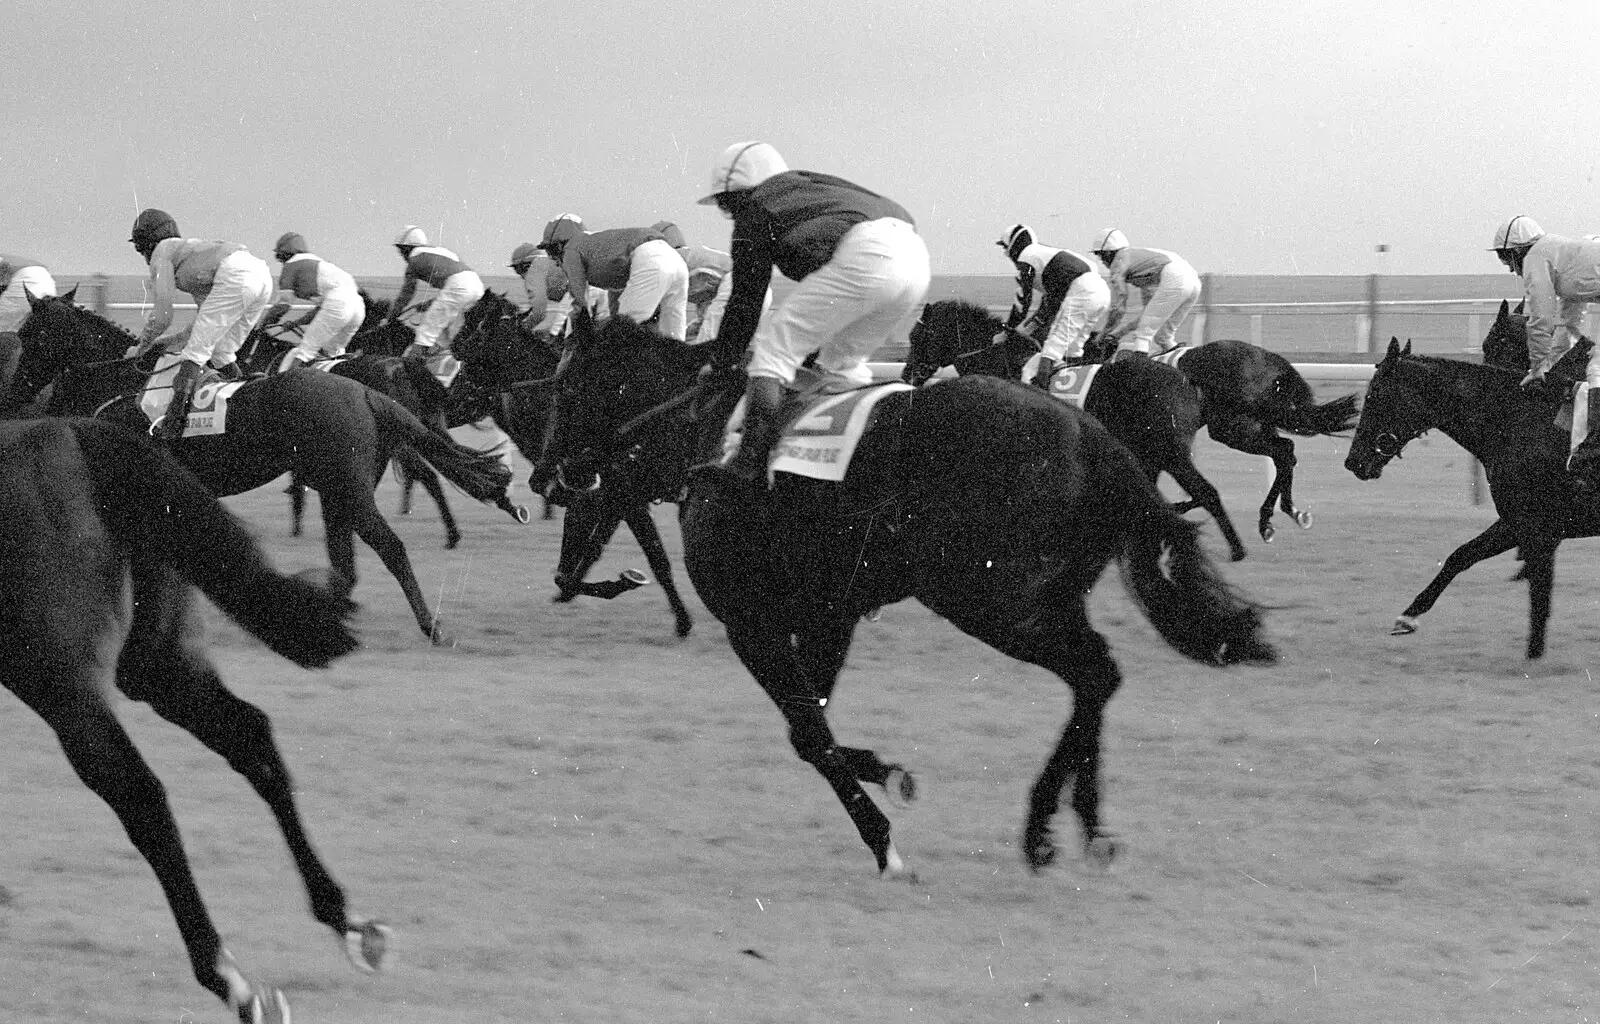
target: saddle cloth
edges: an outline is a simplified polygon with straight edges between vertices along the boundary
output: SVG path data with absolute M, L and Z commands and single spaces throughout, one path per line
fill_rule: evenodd
M 1179 345 L 1152 356 L 1152 360 L 1169 366 L 1174 369 L 1178 368 L 1178 361 L 1196 348 L 1192 345 Z
M 779 415 L 787 424 L 769 459 L 768 480 L 778 471 L 820 480 L 842 481 L 861 438 L 874 421 L 876 407 L 883 398 L 896 392 L 914 390 L 909 384 L 898 382 L 861 386 L 851 383 L 841 385 L 837 377 L 808 382 L 801 376 L 796 381 L 806 389 L 787 396 Z M 724 464 L 737 449 L 741 438 L 746 403 L 742 397 L 730 417 L 724 437 Z
M 228 400 L 246 381 L 222 382 L 208 365 L 195 389 L 191 406 L 182 437 L 225 434 Z M 153 424 L 167 411 L 172 395 L 172 385 L 181 357 L 174 353 L 164 353 L 157 361 L 144 390 L 140 393 L 139 407 Z

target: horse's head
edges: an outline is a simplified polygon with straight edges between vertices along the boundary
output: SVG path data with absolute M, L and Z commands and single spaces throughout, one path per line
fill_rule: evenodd
M 1034 350 L 1022 336 L 1014 334 L 997 345 L 994 336 L 1005 330 L 1003 323 L 978 304 L 958 299 L 947 299 L 928 304 L 910 334 L 910 348 L 902 375 L 902 380 L 919 385 L 944 366 L 954 366 L 958 374 L 976 373 L 1020 378 L 1022 364 Z M 1028 352 L 1012 352 L 1013 342 L 1019 342 Z
M 10 389 L 10 402 L 19 405 L 28 403 L 49 383 L 64 371 L 88 363 L 121 358 L 139 339 L 116 323 L 73 303 L 75 289 L 64 296 L 36 297 L 28 293 L 30 313 L 18 330 L 20 352 Z
M 505 336 L 500 330 L 503 325 L 515 326 L 517 308 L 501 294 L 487 289 L 483 295 L 464 316 L 462 326 L 452 343 L 452 353 L 463 362 L 492 363 L 498 364 L 506 361 L 506 353 L 496 350 L 505 344 Z
M 1481 347 L 1484 364 L 1522 373 L 1529 369 L 1529 358 L 1527 348 L 1527 320 L 1521 303 L 1513 312 L 1508 302 L 1503 300 L 1500 305 L 1496 317 L 1485 336 Z
M 566 486 L 579 490 L 597 486 L 599 473 L 612 463 L 635 439 L 619 434 L 619 428 L 664 401 L 689 382 L 663 348 L 682 345 L 624 317 L 614 317 L 596 326 L 581 315 L 556 372 L 554 402 L 541 463 Z
M 1361 480 L 1376 480 L 1390 460 L 1399 456 L 1405 445 L 1437 424 L 1437 417 L 1418 385 L 1417 368 L 1425 361 L 1412 358 L 1409 340 L 1402 350 L 1397 338 L 1393 338 L 1384 359 L 1378 363 L 1368 386 L 1360 417 L 1345 463 L 1346 468 Z

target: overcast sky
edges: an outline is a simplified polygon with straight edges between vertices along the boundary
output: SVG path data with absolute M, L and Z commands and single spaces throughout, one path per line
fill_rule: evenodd
M 725 247 L 728 222 L 695 204 L 724 145 L 749 138 L 772 142 L 794 167 L 836 173 L 898 200 L 915 215 L 939 273 L 1006 273 L 994 240 L 1013 221 L 1029 222 L 1043 242 L 1085 251 L 1096 228 L 1120 226 L 1134 242 L 1179 251 L 1204 273 L 1492 273 L 1501 270 L 1485 249 L 1497 221 L 1522 212 L 1560 233 L 1600 233 L 1599 3 L 1589 0 L 1332 0 L 1310 3 L 1229 0 L 1069 3 L 660 0 L 442 0 L 438 3 L 12 0 L 0 56 L 10 124 L 0 156 L 1 250 L 37 256 L 59 273 L 141 273 L 145 266 L 125 240 L 141 206 L 166 208 L 187 235 L 233 239 L 264 255 L 281 231 L 300 230 L 319 254 L 358 274 L 397 274 L 393 235 L 412 222 L 481 270 L 502 272 L 511 249 L 560 212 L 579 212 L 593 229 L 676 219 L 692 241 Z

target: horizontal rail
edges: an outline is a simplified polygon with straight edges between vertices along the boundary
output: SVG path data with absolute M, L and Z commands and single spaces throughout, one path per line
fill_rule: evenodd
M 1308 380 L 1357 381 L 1368 381 L 1374 373 L 1375 365 L 1368 363 L 1293 363 L 1293 367 L 1300 375 Z M 886 381 L 899 380 L 904 366 L 904 362 L 868 362 L 868 367 L 875 381 Z M 954 371 L 949 367 L 945 367 L 934 376 L 949 377 L 954 376 Z

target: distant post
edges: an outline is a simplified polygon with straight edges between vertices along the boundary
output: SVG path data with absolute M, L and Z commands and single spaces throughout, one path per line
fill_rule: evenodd
M 108 304 L 109 278 L 105 273 L 97 272 L 91 276 L 91 284 L 93 291 L 92 307 L 96 313 L 105 316 Z
M 1379 283 L 1382 265 L 1382 256 L 1390 251 L 1389 245 L 1381 243 L 1375 247 L 1378 269 L 1368 277 L 1367 314 L 1367 329 L 1366 352 L 1371 353 L 1377 351 L 1380 345 L 1378 321 L 1379 299 Z
M 1208 344 L 1214 339 L 1214 330 L 1212 314 L 1212 307 L 1214 292 L 1214 274 L 1208 272 L 1202 276 L 1201 313 L 1201 344 Z

